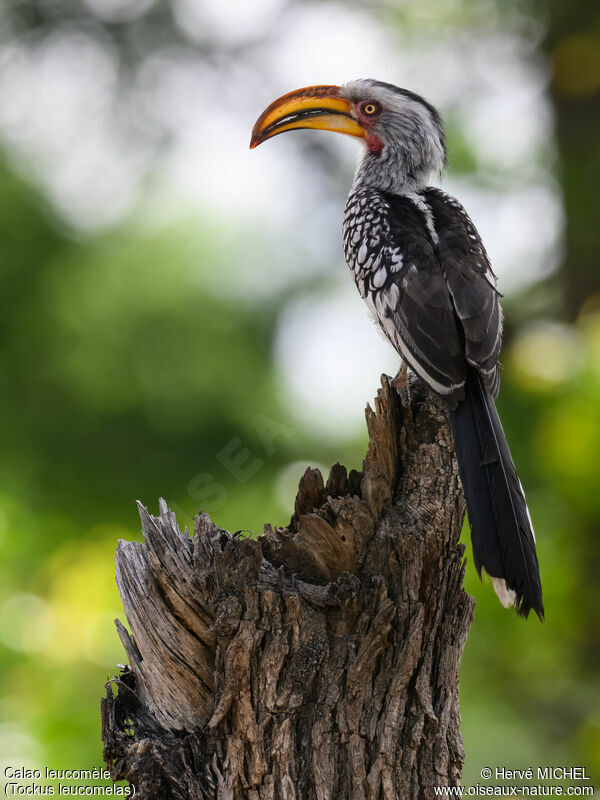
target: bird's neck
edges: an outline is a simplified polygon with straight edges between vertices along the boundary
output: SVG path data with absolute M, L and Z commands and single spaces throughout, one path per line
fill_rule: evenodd
M 354 178 L 353 189 L 367 186 L 395 194 L 409 194 L 416 193 L 426 185 L 430 170 L 414 170 L 400 152 L 386 154 L 386 147 L 381 154 L 367 152 L 358 164 Z

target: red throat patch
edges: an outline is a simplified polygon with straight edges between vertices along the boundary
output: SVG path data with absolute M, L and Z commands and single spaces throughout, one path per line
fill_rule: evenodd
M 372 133 L 369 133 L 366 139 L 366 143 L 369 151 L 379 155 L 382 151 L 384 147 L 384 143 L 376 136 Z

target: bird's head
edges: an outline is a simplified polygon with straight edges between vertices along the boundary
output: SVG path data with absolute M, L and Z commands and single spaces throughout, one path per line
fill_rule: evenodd
M 366 146 L 366 153 L 358 168 L 356 182 L 389 191 L 394 191 L 422 185 L 432 172 L 440 173 L 446 164 L 446 155 L 444 129 L 439 113 L 431 104 L 415 93 L 373 79 L 362 79 L 340 86 L 329 85 L 313 86 L 290 92 L 271 103 L 258 119 L 252 133 L 251 148 L 284 131 L 312 128 L 339 132 L 362 139 Z

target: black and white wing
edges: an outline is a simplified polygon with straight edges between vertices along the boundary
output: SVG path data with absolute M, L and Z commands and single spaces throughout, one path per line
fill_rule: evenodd
M 344 244 L 346 259 L 361 293 L 384 334 L 416 373 L 453 406 L 462 399 L 467 368 L 462 336 L 447 282 L 441 269 L 424 215 L 410 199 L 404 196 L 384 195 L 376 190 L 365 188 L 351 194 L 344 219 Z
M 467 362 L 476 368 L 492 397 L 497 397 L 500 384 L 498 362 L 502 339 L 502 318 L 495 276 L 479 234 L 462 205 L 452 197 L 435 188 L 429 188 L 423 191 L 423 197 L 433 217 L 433 223 L 438 240 L 436 248 L 440 265 L 448 285 L 456 312 L 459 318 L 464 335 L 464 349 Z

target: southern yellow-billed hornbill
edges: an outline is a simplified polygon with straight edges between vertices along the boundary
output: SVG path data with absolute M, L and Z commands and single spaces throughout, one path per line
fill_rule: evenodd
M 525 617 L 532 608 L 543 619 L 542 594 L 534 533 L 522 489 L 494 403 L 499 387 L 498 358 L 501 344 L 502 322 L 496 280 L 478 232 L 460 203 L 440 190 L 426 185 L 431 173 L 441 173 L 446 163 L 445 135 L 441 119 L 434 106 L 412 92 L 375 80 L 356 80 L 344 86 L 314 86 L 291 92 L 272 103 L 257 120 L 252 135 L 251 148 L 287 130 L 311 128 L 335 131 L 362 138 L 366 146 L 346 206 L 343 225 L 344 254 L 360 293 L 382 331 L 409 367 L 449 404 L 452 434 L 466 499 L 476 568 L 489 574 L 502 605 L 512 606 Z

